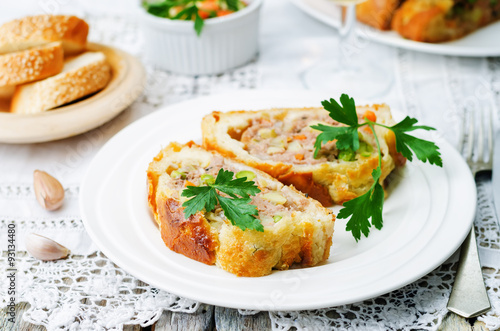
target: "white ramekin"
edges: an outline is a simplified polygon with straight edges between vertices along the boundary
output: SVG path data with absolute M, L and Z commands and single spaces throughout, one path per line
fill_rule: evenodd
M 249 62 L 258 53 L 258 42 L 260 10 L 263 0 L 249 0 L 247 7 L 229 15 L 205 20 L 205 24 L 199 38 L 195 33 L 193 21 L 172 20 L 151 15 L 141 8 L 141 27 L 145 41 L 145 50 L 146 60 L 156 67 L 176 73 L 192 75 L 215 74 L 237 67 Z

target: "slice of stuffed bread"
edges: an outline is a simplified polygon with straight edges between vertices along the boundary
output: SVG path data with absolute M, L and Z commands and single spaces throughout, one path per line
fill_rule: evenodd
M 203 263 L 217 266 L 238 276 L 254 277 L 267 275 L 274 269 L 284 270 L 295 264 L 302 266 L 313 266 L 328 259 L 331 245 L 335 218 L 334 214 L 313 199 L 307 197 L 292 187 L 286 186 L 265 173 L 238 162 L 225 158 L 215 151 L 210 152 L 191 142 L 186 144 L 171 143 L 161 151 L 150 164 L 147 173 L 149 189 L 148 199 L 150 207 L 159 226 L 161 236 L 167 247 L 176 252 Z M 261 192 L 252 197 L 251 203 L 257 207 L 258 216 L 264 228 L 263 232 L 247 229 L 243 231 L 228 220 L 218 204 L 213 211 L 200 211 L 186 219 L 182 204 L 189 199 L 181 195 L 187 185 L 199 186 L 203 184 L 203 178 L 209 175 L 215 178 L 220 169 L 228 170 L 236 174 L 245 171 L 245 177 L 252 177 Z
M 293 108 L 291 109 L 275 109 L 256 111 L 248 111 L 214 112 L 204 117 L 202 123 L 203 147 L 209 150 L 215 150 L 225 156 L 229 157 L 265 172 L 287 185 L 291 185 L 319 201 L 326 207 L 335 203 L 340 204 L 359 196 L 368 191 L 373 183 L 372 170 L 378 166 L 378 154 L 374 135 L 368 128 L 359 130 L 361 147 L 358 151 L 349 153 L 338 151 L 334 141 L 324 144 L 315 159 L 314 156 L 314 143 L 320 132 L 310 127 L 319 123 L 337 126 L 343 125 L 329 118 L 329 113 L 322 108 Z M 381 183 L 396 166 L 404 164 L 405 159 L 396 152 L 394 134 L 387 129 L 377 126 L 376 132 L 380 142 L 382 158 L 382 170 Z M 357 112 L 360 120 L 368 109 L 376 114 L 376 121 L 388 125 L 395 124 L 388 105 L 357 106 Z
M 448 41 L 460 38 L 480 28 L 500 19 L 500 2 L 496 0 L 406 0 L 396 12 L 392 20 L 392 28 L 404 37 L 416 41 L 431 42 L 435 43 Z

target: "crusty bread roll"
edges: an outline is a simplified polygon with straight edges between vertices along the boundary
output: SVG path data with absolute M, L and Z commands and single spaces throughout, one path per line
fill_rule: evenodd
M 15 91 L 15 86 L 13 85 L 9 85 L 5 86 L 0 86 L 0 100 L 10 100 L 12 97 Z
M 2 74 L 0 77 L 0 87 L 4 87 L 4 90 L 7 91 L 6 86 L 13 86 L 38 80 L 55 75 L 61 72 L 64 64 L 63 51 L 61 42 L 55 42 L 27 50 L 1 55 L 0 56 L 0 71 Z
M 330 125 L 339 125 L 330 118 L 327 111 L 322 108 L 305 108 L 301 109 L 276 109 L 257 111 L 234 111 L 225 113 L 215 112 L 204 117 L 202 124 L 203 147 L 209 150 L 215 150 L 225 156 L 229 157 L 265 172 L 287 185 L 291 185 L 319 201 L 326 207 L 336 203 L 340 204 L 364 194 L 373 185 L 372 170 L 378 166 L 378 155 L 374 137 L 370 130 L 359 129 L 361 139 L 370 151 L 363 156 L 357 150 L 354 161 L 345 161 L 340 159 L 334 142 L 330 142 L 323 146 L 317 159 L 313 159 L 314 143 L 319 131 L 312 129 L 311 125 L 322 123 Z M 396 162 L 403 163 L 396 153 L 394 136 L 389 130 L 377 126 L 376 131 L 380 141 L 382 156 L 382 184 L 386 176 L 396 167 Z M 376 114 L 378 122 L 390 125 L 394 123 L 388 105 L 375 105 L 356 108 L 360 119 L 366 110 L 371 110 Z
M 11 113 L 30 114 L 42 112 L 62 105 L 78 99 L 95 92 L 105 87 L 109 80 L 111 75 L 111 70 L 103 52 L 87 52 L 65 61 L 62 72 L 54 76 L 33 83 L 17 86 L 11 104 Z
M 65 54 L 73 54 L 78 53 L 84 50 L 86 46 L 86 42 L 89 28 L 87 23 L 83 20 L 75 16 L 53 15 L 39 15 L 37 16 L 30 16 L 8 22 L 0 26 L 0 54 L 3 54 L 20 51 L 39 46 L 50 42 L 61 41 Z
M 322 206 L 316 201 L 303 195 L 292 187 L 285 186 L 265 173 L 225 158 L 215 152 L 208 152 L 191 142 L 184 145 L 172 142 L 158 154 L 150 164 L 147 173 L 149 189 L 148 201 L 160 230 L 162 239 L 171 250 L 203 263 L 211 265 L 215 264 L 221 268 L 238 276 L 254 277 L 267 275 L 274 269 L 288 269 L 294 262 L 301 266 L 313 266 L 327 259 L 330 249 L 335 217 L 332 212 Z M 219 206 L 212 212 L 201 211 L 185 219 L 182 205 L 188 198 L 180 196 L 186 185 L 201 185 L 200 175 L 211 174 L 215 178 L 220 168 L 236 173 L 244 170 L 253 172 L 256 176 L 254 180 L 262 192 L 254 196 L 251 203 L 257 206 L 260 219 L 264 227 L 264 232 L 248 229 L 244 231 L 229 222 Z M 267 201 L 264 193 L 274 192 L 286 201 Z

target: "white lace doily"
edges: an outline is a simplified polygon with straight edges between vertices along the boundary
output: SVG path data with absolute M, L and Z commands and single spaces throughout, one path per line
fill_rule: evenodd
M 83 135 L 62 141 L 35 145 L 0 145 L 0 238 L 6 238 L 8 224 L 16 224 L 17 250 L 17 302 L 28 302 L 31 306 L 22 316 L 27 322 L 45 326 L 49 330 L 121 330 L 124 324 L 152 325 L 159 318 L 163 310 L 191 313 L 197 310 L 199 303 L 176 296 L 143 283 L 116 266 L 97 249 L 85 232 L 78 208 L 79 185 L 84 172 L 93 156 L 106 141 L 127 124 L 163 106 L 198 96 L 244 88 L 301 88 L 300 74 L 314 61 L 334 50 L 336 37 L 330 31 L 307 20 L 311 33 L 307 35 L 298 28 L 294 38 L 282 38 L 289 29 L 285 24 L 279 33 L 264 23 L 261 41 L 263 49 L 259 58 L 246 66 L 225 74 L 195 78 L 170 74 L 147 67 L 148 79 L 144 94 L 120 116 L 101 127 Z M 473 101 L 496 105 L 497 116 L 500 103 L 500 61 L 496 59 L 463 59 L 422 54 L 370 44 L 369 52 L 386 59 L 388 72 L 395 72 L 394 86 L 382 100 L 392 106 L 438 128 L 439 132 L 452 143 L 457 143 L 461 111 L 469 101 L 464 96 L 478 86 L 487 86 L 489 93 L 477 92 Z M 309 311 L 269 313 L 274 330 L 306 329 L 311 330 L 337 329 L 376 330 L 436 330 L 447 312 L 446 303 L 453 283 L 457 260 L 456 254 L 433 272 L 417 281 L 391 293 L 355 304 Z M 484 275 L 493 309 L 479 318 L 491 331 L 500 328 L 500 234 L 491 199 L 491 180 L 480 176 L 478 188 L 479 212 L 475 221 Z M 92 15 L 86 13 L 86 18 L 91 27 L 90 40 L 116 46 L 141 57 L 142 41 L 137 24 L 132 18 Z M 46 170 L 61 180 L 66 188 L 65 204 L 60 211 L 44 212 L 35 202 L 31 176 L 35 168 Z M 35 232 L 52 238 L 71 249 L 71 254 L 67 259 L 51 262 L 40 262 L 24 252 L 24 235 Z M 267 10 L 283 10 L 294 20 L 306 20 L 303 16 L 289 8 L 286 0 L 275 0 Z M 0 308 L 8 304 L 8 282 L 3 276 L 0 280 Z M 6 245 L 1 248 L 0 267 L 5 271 L 7 260 Z M 306 54 L 305 45 L 323 51 Z M 267 23 L 276 16 L 272 14 L 263 15 Z M 315 36 L 316 31 L 326 31 L 324 36 Z M 252 311 L 239 311 L 243 314 L 256 313 Z

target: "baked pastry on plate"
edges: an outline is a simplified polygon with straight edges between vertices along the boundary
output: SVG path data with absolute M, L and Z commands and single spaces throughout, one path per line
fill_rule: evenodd
M 356 14 L 359 21 L 374 27 L 381 30 L 391 30 L 391 23 L 394 13 L 399 7 L 402 1 L 403 0 L 368 0 L 361 3 L 356 6 Z
M 452 40 L 462 37 L 492 22 L 500 19 L 500 2 L 495 0 L 424 0 L 406 0 L 396 12 L 392 21 L 392 28 L 404 37 L 415 41 L 434 42 L 440 42 Z
M 214 151 L 207 151 L 192 142 L 184 145 L 172 143 L 163 149 L 150 164 L 147 173 L 149 190 L 148 201 L 160 230 L 162 239 L 171 250 L 203 263 L 217 266 L 238 276 L 254 277 L 267 275 L 274 269 L 284 270 L 295 264 L 302 266 L 314 266 L 328 258 L 332 239 L 335 216 L 318 202 L 305 196 L 292 187 L 286 186 L 263 172 L 226 158 Z M 211 211 L 201 210 L 186 219 L 182 204 L 189 199 L 181 194 L 189 186 L 201 186 L 209 177 L 213 180 L 221 169 L 228 170 L 240 178 L 244 177 L 255 182 L 261 192 L 251 197 L 251 204 L 256 206 L 263 231 L 248 229 L 243 230 L 229 221 L 219 204 Z
M 372 170 L 378 166 L 378 155 L 374 136 L 370 130 L 360 129 L 361 147 L 358 151 L 349 153 L 337 151 L 336 142 L 330 142 L 322 146 L 317 158 L 314 158 L 314 144 L 320 132 L 310 127 L 316 124 L 341 125 L 330 118 L 328 112 L 322 108 L 293 108 L 289 109 L 275 109 L 256 111 L 234 111 L 223 113 L 217 111 L 204 117 L 202 124 L 203 147 L 209 150 L 215 150 L 223 155 L 263 171 L 287 185 L 291 185 L 319 201 L 326 207 L 335 203 L 339 204 L 364 194 L 373 185 Z M 381 183 L 396 166 L 405 163 L 396 151 L 394 134 L 387 129 L 377 126 L 376 131 L 380 142 L 382 157 Z M 362 118 L 365 111 L 370 110 L 376 114 L 376 121 L 388 125 L 394 124 L 388 105 L 357 106 L 358 117 Z
M 395 30 L 403 37 L 411 40 L 432 43 L 448 41 L 460 38 L 480 28 L 500 19 L 500 1 L 492 0 L 368 0 L 356 6 L 358 20 L 381 30 Z

